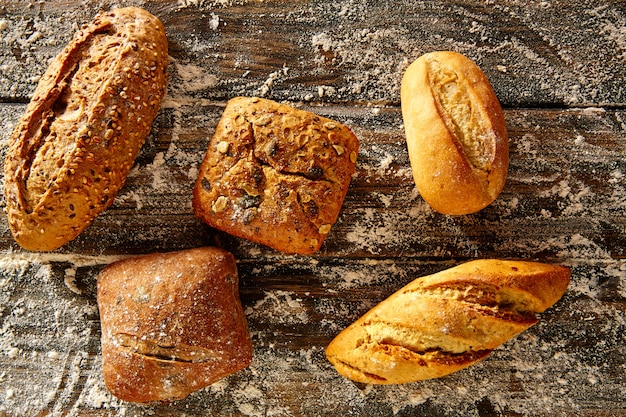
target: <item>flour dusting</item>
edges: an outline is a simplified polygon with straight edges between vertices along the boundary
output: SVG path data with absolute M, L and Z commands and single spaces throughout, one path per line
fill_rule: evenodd
M 626 267 L 624 248 L 626 200 L 623 142 L 626 133 L 625 94 L 626 33 L 623 8 L 579 3 L 557 10 L 554 2 L 486 1 L 482 8 L 459 3 L 335 1 L 283 3 L 241 0 L 179 0 L 157 7 L 151 2 L 139 0 L 126 3 L 151 8 L 165 20 L 170 41 L 168 90 L 151 133 L 113 206 L 88 231 L 84 242 L 51 253 L 29 253 L 15 248 L 6 221 L 0 225 L 5 244 L 0 255 L 0 415 L 200 416 L 205 415 L 279 416 L 356 415 L 437 415 L 475 417 L 483 415 L 564 416 L 624 408 L 624 373 Z M 242 298 L 255 349 L 251 366 L 171 405 L 140 405 L 121 402 L 107 391 L 102 378 L 99 317 L 96 301 L 96 274 L 107 264 L 131 256 L 126 252 L 163 251 L 179 246 L 208 244 L 213 239 L 237 254 Z M 227 99 L 236 95 L 263 96 L 336 118 L 351 127 L 361 141 L 357 169 L 339 218 L 320 253 L 311 257 L 289 256 L 217 232 L 196 222 L 191 211 L 191 192 L 208 143 Z M 539 316 L 539 323 L 494 351 L 485 361 L 444 378 L 397 386 L 360 385 L 338 376 L 323 351 L 334 336 L 383 299 L 412 280 L 478 257 L 524 258 L 562 264 L 572 269 L 572 281 L 563 299 Z M 415 187 L 405 145 L 399 95 L 402 73 L 421 53 L 446 49 L 467 54 L 485 71 L 505 109 L 511 149 L 510 171 L 503 194 L 480 214 L 456 217 L 438 215 L 425 203 Z M 83 1 L 80 8 L 71 2 L 33 2 L 17 13 L 9 1 L 0 17 L 0 106 L 0 156 L 4 157 L 10 135 L 48 62 L 96 11 L 119 2 Z M 187 16 L 192 27 L 182 27 Z

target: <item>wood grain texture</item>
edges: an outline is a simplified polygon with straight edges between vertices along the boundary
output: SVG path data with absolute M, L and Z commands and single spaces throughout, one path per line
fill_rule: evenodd
M 554 1 L 550 2 L 490 1 L 429 2 L 423 1 L 294 1 L 225 0 L 221 1 L 183 0 L 177 2 L 143 1 L 127 2 L 141 6 L 159 16 L 167 28 L 171 55 L 174 60 L 172 77 L 177 80 L 176 68 L 189 64 L 199 67 L 215 78 L 213 85 L 189 91 L 184 82 L 172 94 L 224 100 L 235 95 L 259 95 L 264 92 L 277 99 L 332 102 L 399 103 L 400 76 L 407 65 L 423 53 L 435 50 L 456 50 L 475 60 L 488 77 L 504 106 L 618 105 L 626 101 L 624 57 L 626 46 L 623 30 L 626 3 L 622 1 Z M 48 59 L 57 53 L 81 24 L 90 20 L 98 9 L 112 7 L 109 1 L 30 2 L 26 8 L 23 1 L 3 0 L 0 10 L 0 17 L 8 23 L 2 33 L 6 46 L 0 59 L 4 74 L 0 82 L 0 96 L 5 101 L 23 101 L 34 89 L 38 74 L 43 73 Z
M 168 92 L 149 137 L 115 203 L 76 240 L 52 253 L 34 254 L 23 251 L 12 240 L 4 213 L 0 218 L 0 416 L 258 415 L 337 416 L 626 416 L 626 302 L 626 38 L 626 2 L 421 1 L 177 1 L 132 1 L 160 17 L 167 29 L 171 48 Z M 112 261 L 135 254 L 182 249 L 215 244 L 232 251 L 238 262 L 242 300 L 253 336 L 254 358 L 251 367 L 172 405 L 138 406 L 116 400 L 107 393 L 101 376 L 100 329 L 94 284 L 99 270 Z M 239 95 L 262 95 L 333 118 L 351 127 L 361 142 L 357 168 L 338 221 L 316 256 L 291 256 L 209 229 L 191 214 L 191 192 L 199 164 L 227 99 Z M 493 257 L 527 259 L 566 265 L 572 269 L 572 282 L 564 298 L 540 317 L 540 323 L 498 349 L 482 363 L 444 378 L 406 385 L 380 387 L 355 384 L 338 376 L 324 356 L 324 347 L 343 328 L 409 281 L 471 259 Z M 511 156 L 509 175 L 501 196 L 488 208 L 469 216 L 450 217 L 437 214 L 423 202 L 412 181 L 399 105 L 399 83 L 405 66 L 426 51 L 451 48 L 474 59 L 488 76 L 505 110 Z M 114 1 L 31 2 L 5 0 L 0 5 L 0 158 L 4 160 L 9 136 L 47 64 L 80 26 Z

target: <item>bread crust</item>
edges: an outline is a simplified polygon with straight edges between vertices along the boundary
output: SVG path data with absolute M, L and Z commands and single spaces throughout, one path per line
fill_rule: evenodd
M 326 348 L 326 356 L 341 375 L 359 382 L 378 384 L 398 384 L 440 377 L 467 367 L 485 358 L 497 347 L 538 322 L 535 313 L 543 312 L 559 300 L 569 284 L 570 272 L 568 268 L 535 262 L 498 260 L 475 260 L 413 281 L 380 303 L 339 334 Z
M 474 62 L 459 53 L 447 51 L 437 51 L 423 55 L 410 65 L 403 76 L 401 87 L 401 103 L 408 150 L 415 184 L 425 201 L 438 212 L 451 215 L 469 214 L 481 210 L 495 200 L 504 186 L 508 169 L 508 136 L 504 116 L 499 102 L 486 76 Z
M 5 180 L 4 189 L 10 228 L 17 243 L 27 250 L 44 251 L 57 249 L 78 236 L 99 214 L 112 204 L 117 193 L 123 185 L 150 130 L 166 88 L 167 41 L 164 27 L 158 18 L 139 8 L 127 7 L 98 14 L 92 22 L 83 26 L 73 39 L 52 61 L 42 77 L 26 110 L 12 134 L 4 168 Z
M 359 141 L 349 128 L 335 121 L 273 101 L 258 98 L 236 97 L 228 102 L 209 145 L 194 188 L 193 208 L 196 215 L 210 226 L 236 236 L 260 243 L 286 253 L 311 254 L 317 252 L 336 221 L 355 169 Z
M 234 257 L 227 251 L 212 246 L 169 253 L 144 255 L 116 262 L 106 267 L 98 276 L 98 303 L 102 328 L 101 337 L 104 381 L 110 392 L 122 400 L 142 403 L 153 402 L 169 402 L 183 398 L 190 394 L 248 366 L 252 358 L 252 347 L 248 327 L 238 293 L 238 276 Z

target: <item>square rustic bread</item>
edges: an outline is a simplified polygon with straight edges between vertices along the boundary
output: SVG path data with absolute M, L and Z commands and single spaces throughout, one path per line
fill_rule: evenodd
M 193 208 L 196 215 L 211 226 L 233 235 L 263 244 L 286 253 L 311 254 L 317 252 L 336 221 L 355 169 L 359 141 L 349 128 L 335 121 L 301 110 L 265 99 L 238 97 L 229 101 L 211 139 L 194 188 Z
M 252 358 L 252 346 L 246 319 L 238 294 L 238 275 L 234 257 L 227 251 L 212 246 L 175 252 L 151 254 L 129 258 L 107 266 L 98 277 L 98 302 L 102 331 L 103 374 L 105 383 L 110 392 L 122 400 L 142 403 L 159 401 L 168 402 L 184 398 L 189 394 L 248 366 Z

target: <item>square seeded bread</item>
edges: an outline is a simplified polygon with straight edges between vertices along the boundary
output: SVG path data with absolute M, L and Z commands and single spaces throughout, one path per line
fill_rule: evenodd
M 336 221 L 355 169 L 359 143 L 348 127 L 329 119 L 265 99 L 238 97 L 229 101 L 217 126 L 200 168 L 194 191 L 193 207 L 195 215 L 211 226 L 235 236 L 259 243 L 286 253 L 311 254 L 317 252 Z

